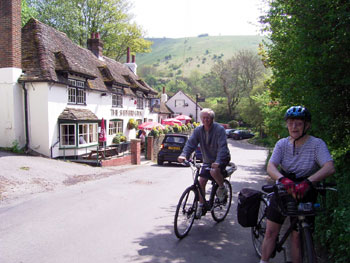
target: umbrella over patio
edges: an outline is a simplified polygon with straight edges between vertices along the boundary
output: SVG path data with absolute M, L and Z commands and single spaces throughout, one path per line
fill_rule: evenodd
M 155 127 L 160 127 L 162 129 L 166 128 L 161 124 L 156 122 L 151 121 L 153 122 L 145 122 L 139 125 L 138 128 L 139 129 L 148 129 L 150 130 L 154 128 Z
M 170 118 L 162 120 L 162 124 L 168 125 L 172 126 L 176 124 L 181 125 L 182 125 L 182 122 L 181 121 L 174 118 Z
M 180 116 L 177 116 L 174 118 L 181 121 L 182 120 L 192 120 L 192 118 L 186 115 L 178 115 Z

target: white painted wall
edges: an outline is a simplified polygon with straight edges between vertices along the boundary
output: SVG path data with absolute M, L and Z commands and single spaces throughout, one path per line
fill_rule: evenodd
M 78 105 L 68 105 L 68 89 L 65 85 L 42 83 L 26 83 L 26 87 L 28 91 L 29 123 L 29 135 L 30 142 L 29 147 L 37 152 L 46 156 L 51 156 L 51 148 L 59 139 L 59 130 L 58 117 L 66 107 L 71 108 L 88 109 L 96 115 L 100 119 L 104 118 L 106 122 L 107 145 L 112 144 L 113 135 L 108 135 L 109 119 L 119 119 L 123 120 L 123 134 L 126 135 L 128 140 L 136 138 L 136 130 L 128 130 L 127 125 L 130 118 L 139 119 L 158 119 L 158 113 L 150 113 L 150 108 L 146 107 L 142 110 L 137 109 L 137 106 L 131 96 L 123 96 L 123 108 L 112 108 L 112 95 L 107 93 L 107 96 L 101 96 L 101 92 L 92 91 L 86 93 L 86 106 Z M 59 143 L 52 150 L 52 157 L 76 155 L 88 152 L 90 150 L 85 148 L 70 150 L 66 149 L 65 151 L 59 149 Z M 89 148 L 96 148 L 95 145 Z
M 196 104 L 186 95 L 181 91 L 179 91 L 166 102 L 166 105 L 177 115 L 183 114 L 188 116 L 192 115 L 195 120 L 196 116 Z M 186 103 L 189 105 L 187 106 L 181 106 L 175 107 L 175 100 L 185 100 L 185 104 Z M 198 122 L 200 121 L 199 114 L 201 109 L 198 105 L 197 111 L 198 117 Z
M 0 68 L 0 147 L 12 147 L 14 142 L 18 142 L 19 146 L 22 147 L 25 145 L 24 119 L 23 102 L 23 91 L 21 85 L 16 82 L 22 73 L 22 70 L 17 68 Z

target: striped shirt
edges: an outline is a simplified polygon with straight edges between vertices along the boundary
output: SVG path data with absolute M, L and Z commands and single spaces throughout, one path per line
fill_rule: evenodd
M 269 162 L 271 162 L 278 166 L 279 164 L 283 170 L 288 173 L 294 173 L 296 176 L 296 178 L 305 177 L 309 177 L 322 167 L 326 162 L 333 160 L 329 152 L 325 142 L 321 139 L 311 136 L 310 135 L 306 142 L 302 145 L 295 148 L 295 153 L 293 156 L 293 143 L 290 142 L 290 137 L 284 138 L 279 140 L 276 144 Z

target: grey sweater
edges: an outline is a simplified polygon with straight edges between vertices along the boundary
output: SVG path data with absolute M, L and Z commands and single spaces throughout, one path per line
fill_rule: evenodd
M 201 151 L 203 156 L 203 163 L 213 163 L 215 162 L 220 164 L 225 161 L 230 160 L 230 153 L 227 144 L 227 140 L 225 130 L 220 124 L 214 122 L 206 136 L 203 124 L 196 128 L 190 138 L 187 142 L 180 156 L 184 156 L 187 160 L 200 142 Z

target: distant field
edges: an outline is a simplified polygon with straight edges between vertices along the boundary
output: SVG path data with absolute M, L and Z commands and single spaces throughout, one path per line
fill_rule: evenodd
M 196 69 L 203 73 L 207 73 L 218 59 L 225 60 L 233 56 L 238 50 L 251 50 L 258 53 L 258 47 L 264 38 L 261 36 L 206 36 L 204 37 L 178 38 L 179 39 L 165 38 L 158 38 L 146 39 L 153 42 L 152 48 L 152 52 L 147 54 L 137 54 L 136 56 L 138 67 L 141 67 L 145 65 L 153 65 L 157 70 L 161 70 L 167 72 L 171 71 L 176 72 L 180 70 L 185 76 L 190 72 Z

